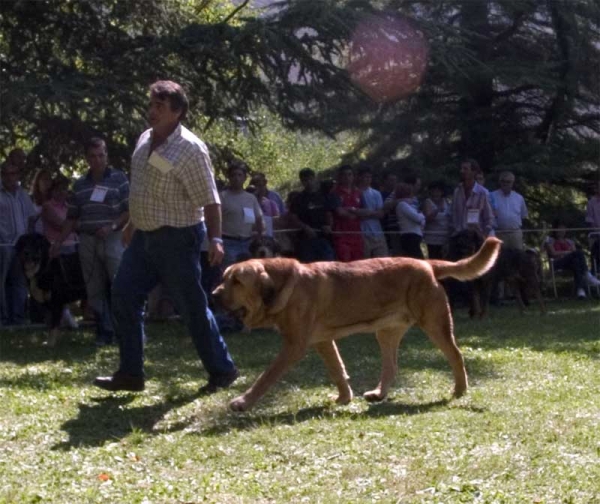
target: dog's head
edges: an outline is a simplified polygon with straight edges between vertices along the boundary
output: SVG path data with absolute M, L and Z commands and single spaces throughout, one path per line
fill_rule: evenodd
M 212 292 L 214 301 L 242 320 L 247 327 L 259 327 L 273 323 L 273 316 L 285 308 L 297 280 L 297 269 L 299 265 L 296 260 L 286 259 L 252 259 L 244 262 L 233 264 L 225 270 L 222 283 Z
M 249 246 L 249 252 L 253 258 L 266 258 L 281 257 L 281 246 L 273 237 L 267 236 L 261 236 L 253 239 Z
M 32 233 L 21 236 L 18 240 L 15 246 L 16 253 L 25 274 L 29 279 L 33 278 L 37 273 L 45 268 L 49 259 L 50 242 L 42 235 L 37 233 Z

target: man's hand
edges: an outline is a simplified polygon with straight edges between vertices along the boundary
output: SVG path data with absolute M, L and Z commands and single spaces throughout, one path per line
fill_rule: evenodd
M 95 236 L 101 239 L 105 239 L 113 230 L 111 225 L 105 225 L 97 230 L 95 233 Z
M 124 247 L 128 247 L 131 242 L 133 235 L 135 231 L 135 226 L 129 221 L 125 226 L 122 231 L 121 237 L 121 241 Z
M 224 256 L 224 248 L 222 243 L 215 241 L 211 240 L 209 243 L 208 256 L 210 266 L 217 266 L 221 264 L 223 260 Z

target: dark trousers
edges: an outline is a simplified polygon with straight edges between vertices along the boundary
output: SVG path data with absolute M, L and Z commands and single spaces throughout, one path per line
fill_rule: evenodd
M 444 246 L 442 245 L 437 245 L 427 244 L 428 254 L 428 259 L 444 259 L 444 256 L 443 252 Z
M 422 236 L 412 233 L 401 234 L 400 238 L 402 250 L 402 255 L 406 257 L 410 257 L 418 259 L 424 259 L 420 245 L 422 240 Z
M 301 237 L 296 248 L 298 260 L 304 263 L 308 263 L 320 261 L 333 261 L 335 258 L 335 253 L 331 241 L 323 237 L 317 237 L 313 238 Z
M 575 287 L 578 289 L 585 289 L 587 283 L 585 277 L 588 270 L 584 253 L 580 250 L 576 250 L 562 257 L 554 260 L 554 270 L 568 270 L 573 272 Z
M 115 331 L 120 347 L 120 372 L 138 376 L 143 376 L 143 345 L 144 337 L 143 308 L 148 294 L 159 282 L 167 288 L 178 312 L 182 317 L 190 333 L 198 355 L 209 375 L 214 376 L 231 374 L 235 368 L 212 312 L 208 307 L 206 295 L 201 286 L 200 247 L 205 233 L 204 226 L 200 224 L 186 228 L 163 227 L 153 231 L 136 230 L 130 245 L 125 251 L 112 288 L 112 307 Z

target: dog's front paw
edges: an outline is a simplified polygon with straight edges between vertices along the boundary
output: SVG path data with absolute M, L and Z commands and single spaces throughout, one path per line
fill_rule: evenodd
M 344 405 L 349 404 L 352 400 L 353 398 L 353 394 L 351 390 L 349 394 L 330 395 L 329 398 L 337 404 Z
M 383 394 L 380 389 L 373 389 L 375 390 L 368 391 L 363 394 L 364 399 L 368 401 L 369 402 L 378 402 L 382 401 L 386 398 L 386 394 Z
M 241 412 L 247 411 L 252 405 L 246 400 L 244 396 L 239 396 L 233 400 L 229 403 L 229 407 L 232 411 Z

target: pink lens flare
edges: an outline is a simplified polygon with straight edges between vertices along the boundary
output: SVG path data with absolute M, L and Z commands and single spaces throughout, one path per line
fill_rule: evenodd
M 423 32 L 415 28 L 407 18 L 391 13 L 370 17 L 357 25 L 351 39 L 349 61 L 347 68 L 353 83 L 374 100 L 378 102 L 389 102 L 398 100 L 406 97 L 418 89 L 424 76 L 428 60 L 428 44 Z

